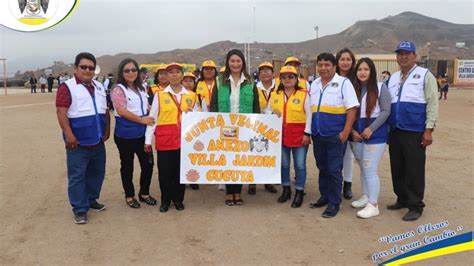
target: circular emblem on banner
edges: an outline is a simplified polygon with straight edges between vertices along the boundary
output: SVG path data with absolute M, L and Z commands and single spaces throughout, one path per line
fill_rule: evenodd
M 0 20 L 0 24 L 14 30 L 26 32 L 34 32 L 44 30 L 55 26 L 63 21 L 74 12 L 80 0 L 2 0 L 0 3 L 0 9 L 3 10 L 2 15 Z

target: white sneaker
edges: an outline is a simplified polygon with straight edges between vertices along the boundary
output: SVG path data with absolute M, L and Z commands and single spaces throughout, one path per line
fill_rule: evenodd
M 226 187 L 225 184 L 219 184 L 218 186 L 218 190 L 225 191 L 226 191 Z
M 354 208 L 361 208 L 365 207 L 368 203 L 368 197 L 367 195 L 363 195 L 357 200 L 352 202 L 351 205 Z
M 367 219 L 368 218 L 374 217 L 379 215 L 379 210 L 377 205 L 377 207 L 373 205 L 370 203 L 368 203 L 365 208 L 357 212 L 357 216 L 361 218 Z

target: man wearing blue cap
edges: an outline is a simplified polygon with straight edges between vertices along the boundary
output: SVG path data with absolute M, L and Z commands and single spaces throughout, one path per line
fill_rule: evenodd
M 401 41 L 395 51 L 397 60 L 401 70 L 393 74 L 390 78 L 388 84 L 392 99 L 391 112 L 389 119 L 390 128 L 389 143 L 389 149 L 392 179 L 394 192 L 397 196 L 397 201 L 386 208 L 390 210 L 396 210 L 408 207 L 408 213 L 403 217 L 403 221 L 413 221 L 421 217 L 425 204 L 423 203 L 425 184 L 425 173 L 426 147 L 433 142 L 432 133 L 437 121 L 438 113 L 437 84 L 434 75 L 427 69 L 416 65 L 416 47 L 414 43 L 409 41 Z

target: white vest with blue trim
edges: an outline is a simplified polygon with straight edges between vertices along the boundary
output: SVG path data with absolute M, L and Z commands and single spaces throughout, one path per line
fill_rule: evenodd
M 408 73 L 408 76 L 403 84 L 400 83 L 401 79 L 401 71 L 394 73 L 390 78 L 388 87 L 392 98 L 392 104 L 389 122 L 392 128 L 396 128 L 408 131 L 422 132 L 425 130 L 426 118 L 426 101 L 424 93 L 425 79 L 429 71 L 428 69 L 416 66 Z
M 78 141 L 79 145 L 84 146 L 90 146 L 100 143 L 104 135 L 106 124 L 105 117 L 107 110 L 106 93 L 103 85 L 96 81 L 92 80 L 92 84 L 94 87 L 94 97 L 92 97 L 87 88 L 82 84 L 77 84 L 75 77 L 65 81 L 71 96 L 71 103 L 67 114 L 71 129 Z
M 76 118 L 94 115 L 96 114 L 92 97 L 88 90 L 85 86 L 81 84 L 77 84 L 75 76 L 65 82 L 69 90 L 71 97 L 71 104 L 68 110 L 67 114 L 68 118 Z M 92 80 L 94 87 L 95 100 L 97 108 L 97 112 L 100 114 L 105 114 L 107 109 L 106 96 L 105 90 L 102 84 L 93 80 Z
M 354 122 L 353 127 L 357 132 L 362 133 L 364 129 L 370 125 L 379 115 L 381 110 L 380 107 L 379 100 L 381 96 L 383 83 L 379 81 L 378 86 L 378 98 L 369 118 L 368 119 L 366 113 L 367 93 L 365 93 L 362 98 L 360 104 L 360 111 L 358 119 Z M 375 144 L 386 143 L 388 130 L 388 125 L 386 120 L 372 135 L 370 139 L 366 140 L 363 140 L 364 143 L 369 144 Z
M 339 132 L 343 130 L 345 124 L 347 112 L 344 103 L 343 87 L 345 83 L 350 83 L 349 79 L 346 78 L 335 73 L 335 74 L 331 81 L 327 84 L 325 88 L 322 88 L 321 77 L 314 81 L 311 87 L 310 94 L 311 103 L 313 115 L 312 122 L 312 135 L 331 136 L 341 133 Z
M 114 134 L 118 137 L 128 139 L 135 139 L 143 137 L 147 126 L 121 117 L 118 113 L 116 109 L 115 111 L 116 124 Z M 140 117 L 145 116 L 147 113 L 148 101 L 146 93 L 140 90 L 137 93 L 131 89 L 120 84 L 118 86 L 124 91 L 125 97 L 127 101 L 127 105 L 126 107 L 128 111 Z
M 379 98 L 380 98 L 382 87 L 382 83 L 380 82 L 378 82 L 378 98 L 375 106 L 371 113 L 370 118 L 377 118 L 380 112 Z M 367 118 L 366 113 L 366 105 L 367 93 L 365 93 L 362 98 L 360 104 L 360 118 Z
M 127 104 L 126 106 L 128 111 L 138 116 L 144 116 L 147 114 L 148 104 L 148 100 L 147 95 L 144 91 L 138 90 L 139 95 L 134 91 L 131 89 L 127 87 L 127 88 L 121 84 L 116 85 L 119 86 L 124 92 L 126 98 Z M 115 109 L 114 113 L 116 118 L 117 117 L 121 117 L 120 116 Z

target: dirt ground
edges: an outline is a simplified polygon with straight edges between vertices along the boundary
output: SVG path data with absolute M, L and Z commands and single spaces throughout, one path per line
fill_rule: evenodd
M 88 225 L 75 225 L 67 196 L 66 157 L 55 113 L 54 101 L 55 93 L 32 95 L 11 89 L 8 96 L 0 96 L 0 264 L 69 264 L 73 265 L 92 264 L 119 264 L 204 265 L 243 264 L 366 265 L 374 264 L 371 259 L 373 253 L 385 250 L 394 246 L 378 242 L 379 237 L 415 230 L 419 225 L 449 221 L 448 229 L 455 230 L 458 225 L 465 227 L 458 234 L 473 230 L 473 164 L 474 90 L 451 90 L 447 101 L 441 101 L 439 124 L 434 133 L 434 144 L 428 148 L 427 155 L 425 202 L 427 206 L 421 219 L 415 222 L 405 222 L 400 219 L 407 210 L 389 211 L 384 207 L 395 200 L 391 182 L 387 148 L 380 168 L 381 188 L 379 200 L 381 215 L 369 220 L 358 219 L 348 200 L 343 200 L 340 213 L 333 220 L 320 217 L 323 210 L 309 208 L 308 204 L 318 198 L 317 171 L 312 153 L 308 153 L 308 175 L 305 201 L 303 207 L 296 209 L 289 208 L 291 203 L 283 204 L 276 203 L 277 195 L 267 193 L 259 185 L 256 196 L 242 195 L 245 202 L 242 207 L 227 207 L 224 203 L 224 193 L 213 186 L 202 186 L 200 191 L 187 190 L 185 200 L 186 210 L 178 212 L 172 207 L 168 213 L 160 213 L 158 206 L 132 209 L 125 205 L 119 170 L 119 159 L 116 146 L 110 139 L 107 143 L 107 170 L 100 201 L 108 205 L 105 212 L 90 212 Z M 424 261 L 418 265 L 473 265 L 473 252 L 469 251 Z M 356 199 L 360 196 L 359 167 L 355 166 L 353 193 Z M 159 199 L 157 171 L 155 167 L 151 194 Z M 136 170 L 134 181 L 138 187 L 138 174 Z

